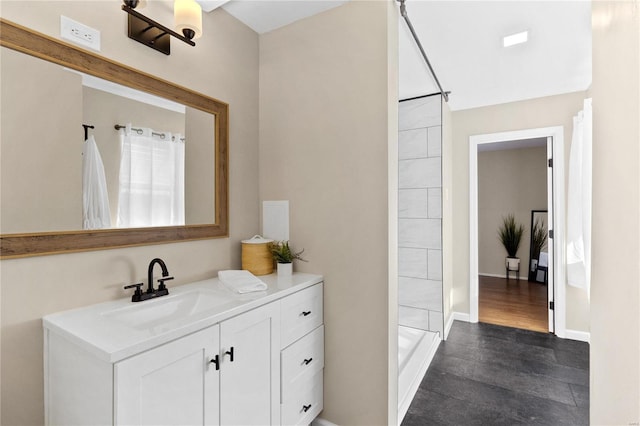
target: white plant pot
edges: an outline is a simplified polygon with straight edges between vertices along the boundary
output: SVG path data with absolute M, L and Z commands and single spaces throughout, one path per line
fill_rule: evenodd
M 293 263 L 277 263 L 277 275 L 282 277 L 287 276 L 291 276 L 292 274 L 292 269 Z
M 520 259 L 518 258 L 513 258 L 507 257 L 506 260 L 506 266 L 508 270 L 514 271 L 518 271 L 520 267 Z

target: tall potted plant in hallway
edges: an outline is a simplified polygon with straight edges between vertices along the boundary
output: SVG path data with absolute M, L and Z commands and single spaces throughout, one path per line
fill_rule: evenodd
M 498 231 L 498 235 L 500 240 L 507 252 L 506 267 L 508 271 L 519 271 L 520 259 L 516 256 L 525 230 L 524 225 L 516 223 L 514 214 L 510 214 L 503 218 L 503 222 Z

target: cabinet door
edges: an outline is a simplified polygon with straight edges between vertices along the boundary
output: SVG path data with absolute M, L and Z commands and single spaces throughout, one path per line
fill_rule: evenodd
M 218 353 L 219 343 L 219 327 L 217 325 L 179 339 L 120 362 L 114 366 L 114 392 L 115 406 L 114 413 L 117 425 L 219 425 L 219 373 L 216 369 L 216 364 L 211 362 Z
M 280 339 L 280 302 L 274 302 L 225 321 L 220 324 L 222 360 L 220 374 L 220 420 L 222 425 L 258 425 L 279 424 L 280 414 L 279 388 L 280 366 L 279 361 Z

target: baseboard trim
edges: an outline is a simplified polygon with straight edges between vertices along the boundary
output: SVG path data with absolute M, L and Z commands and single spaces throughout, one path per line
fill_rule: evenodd
M 588 343 L 590 343 L 590 332 L 586 332 L 580 331 L 575 330 L 565 329 L 565 338 L 568 339 L 580 341 Z
M 477 275 L 483 276 L 499 278 L 507 279 L 507 277 L 506 275 L 498 274 L 480 273 Z M 526 275 L 522 275 L 522 273 L 519 279 L 520 280 L 528 280 L 528 276 Z M 515 279 L 512 275 L 509 279 Z
M 453 320 L 456 320 L 464 322 L 471 322 L 470 319 L 470 314 L 461 312 L 453 312 L 452 315 Z
M 337 426 L 337 425 L 327 420 L 320 417 L 318 417 L 312 421 L 311 426 Z
M 449 333 L 455 319 L 456 320 L 466 322 L 470 322 L 470 315 L 466 313 L 456 312 L 451 312 L 451 313 L 447 322 L 445 326 L 444 333 L 444 340 L 446 341 L 448 337 Z

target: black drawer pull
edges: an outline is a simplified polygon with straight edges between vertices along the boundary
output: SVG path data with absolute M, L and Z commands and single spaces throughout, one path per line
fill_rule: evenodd
M 215 370 L 219 370 L 219 356 L 217 355 L 212 359 L 211 358 L 210 363 L 213 363 L 215 366 Z
M 313 406 L 310 404 L 308 405 L 304 405 L 303 408 L 303 412 L 307 413 L 306 412 Z
M 234 360 L 234 347 L 231 347 L 230 350 L 225 352 L 225 354 L 230 356 L 230 362 L 233 362 Z
M 312 362 L 313 358 L 308 358 L 310 359 L 304 359 L 303 363 L 306 365 L 310 364 Z
M 311 314 L 311 311 L 303 311 L 302 314 L 303 316 L 307 316 Z

